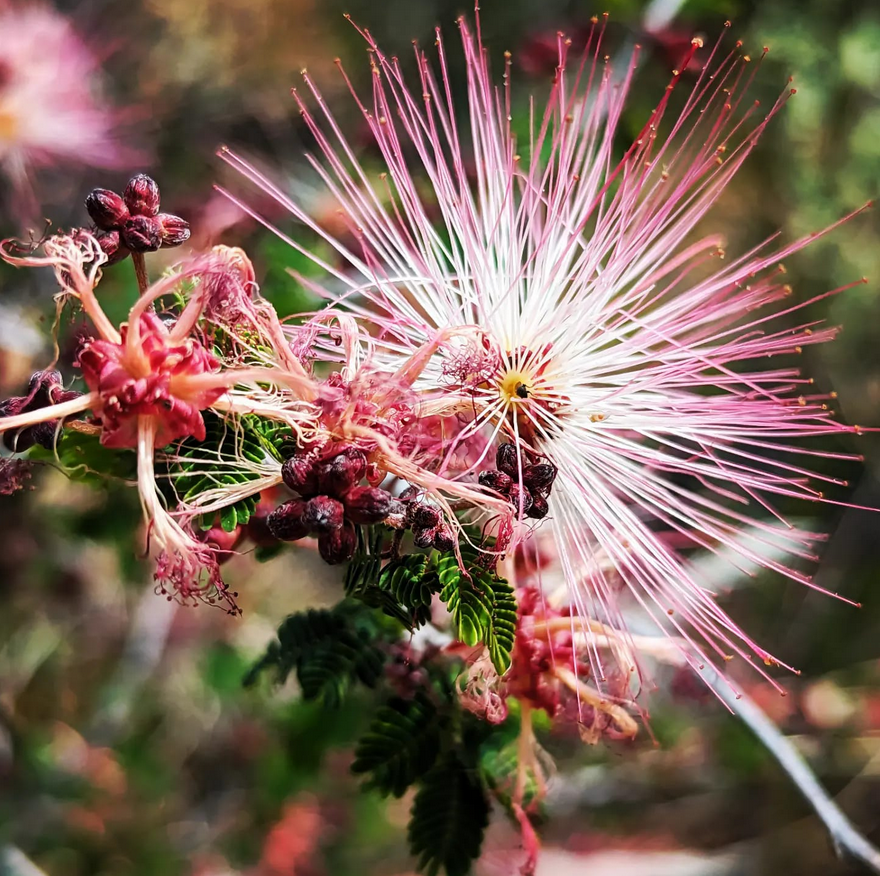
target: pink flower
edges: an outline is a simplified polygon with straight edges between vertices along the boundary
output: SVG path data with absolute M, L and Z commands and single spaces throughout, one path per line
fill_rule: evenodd
M 225 393 L 226 389 L 223 385 L 205 385 L 197 378 L 219 370 L 220 362 L 194 338 L 172 339 L 167 328 L 155 313 L 148 311 L 139 316 L 139 340 L 133 344 L 129 340 L 130 326 L 122 325 L 120 344 L 103 338 L 86 341 L 79 355 L 79 363 L 88 386 L 99 397 L 93 408 L 102 421 L 102 443 L 109 447 L 136 447 L 138 418 L 145 416 L 153 419 L 156 430 L 156 446 L 161 447 L 189 435 L 204 441 L 205 427 L 201 412 Z
M 18 5 L 4 5 L 0 12 L 0 165 L 17 188 L 26 190 L 31 168 L 69 162 L 105 167 L 119 167 L 132 157 L 121 146 L 115 130 L 116 120 L 113 111 L 98 98 L 98 65 L 91 52 L 75 32 L 67 19 L 49 6 L 36 2 Z
M 795 91 L 787 88 L 767 110 L 746 98 L 755 64 L 735 46 L 691 44 L 637 135 L 619 158 L 619 121 L 636 74 L 638 48 L 627 69 L 613 73 L 602 46 L 603 22 L 595 20 L 582 54 L 558 36 L 556 75 L 545 107 L 536 106 L 529 142 L 517 143 L 513 133 L 509 54 L 505 54 L 501 84 L 491 74 L 488 49 L 463 17 L 459 22 L 467 83 L 467 106 L 452 106 L 447 44 L 438 28 L 435 65 L 416 47 L 417 75 L 408 81 L 397 58 L 386 56 L 367 30 L 373 93 L 354 97 L 388 170 L 377 177 L 362 167 L 308 74 L 304 84 L 320 105 L 313 113 L 306 95 L 294 94 L 320 154 L 312 160 L 358 238 L 358 248 L 347 245 L 245 161 L 224 150 L 222 157 L 324 238 L 344 266 L 338 267 L 285 238 L 331 274 L 337 314 L 347 310 L 369 328 L 370 365 L 374 374 L 404 374 L 417 400 L 410 407 L 441 418 L 469 413 L 471 422 L 449 441 L 444 458 L 453 461 L 458 443 L 481 440 L 483 459 L 504 441 L 517 446 L 516 481 L 538 456 L 559 471 L 540 526 L 553 533 L 557 570 L 563 574 L 585 635 L 597 639 L 592 623 L 622 631 L 632 607 L 679 641 L 697 672 L 715 660 L 758 656 L 757 669 L 776 660 L 738 627 L 661 528 L 696 546 L 816 587 L 798 563 L 812 559 L 819 536 L 790 524 L 774 505 L 779 498 L 825 501 L 820 482 L 846 484 L 810 467 L 809 457 L 858 458 L 805 446 L 803 439 L 836 438 L 861 431 L 834 420 L 833 397 L 818 391 L 795 363 L 803 347 L 833 339 L 837 330 L 795 316 L 812 301 L 793 303 L 781 263 L 819 235 L 775 247 L 773 238 L 745 255 L 726 258 L 720 237 L 692 234 L 745 161 L 768 123 Z M 590 650 L 591 676 L 606 689 L 617 659 L 598 640 Z M 670 94 L 696 57 L 700 70 L 676 115 L 670 108 Z M 470 484 L 485 466 L 469 457 L 467 466 L 446 465 L 446 476 Z M 519 500 L 519 539 L 527 534 L 526 502 Z

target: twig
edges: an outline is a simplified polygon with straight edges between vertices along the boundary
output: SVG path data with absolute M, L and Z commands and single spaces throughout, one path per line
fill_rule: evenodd
M 700 676 L 710 684 L 717 695 L 751 730 L 786 773 L 816 813 L 829 832 L 836 854 L 840 857 L 846 854 L 863 863 L 875 873 L 880 874 L 880 852 L 856 828 L 821 785 L 809 766 L 793 745 L 763 711 L 746 694 L 737 694 L 720 674 L 706 665 Z
M 149 286 L 149 283 L 145 260 L 143 253 L 136 252 L 132 252 L 131 257 L 137 280 L 140 295 L 145 294 Z

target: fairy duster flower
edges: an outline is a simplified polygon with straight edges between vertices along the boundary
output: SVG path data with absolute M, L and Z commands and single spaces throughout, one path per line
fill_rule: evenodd
M 781 262 L 818 235 L 779 246 L 774 237 L 741 256 L 727 256 L 720 236 L 692 234 L 735 175 L 772 118 L 795 91 L 789 87 L 766 109 L 747 96 L 758 63 L 721 39 L 711 48 L 695 38 L 639 133 L 621 152 L 620 120 L 638 68 L 639 48 L 623 71 L 614 71 L 602 47 L 604 22 L 595 19 L 586 46 L 579 54 L 559 35 L 555 76 L 545 105 L 533 104 L 528 142 L 516 142 L 511 117 L 511 54 L 505 52 L 498 84 L 480 34 L 463 17 L 459 22 L 467 82 L 466 105 L 453 106 L 447 44 L 436 30 L 436 64 L 416 45 L 412 75 L 364 29 L 372 70 L 372 94 L 352 93 L 386 166 L 377 176 L 367 172 L 306 71 L 306 93 L 293 93 L 318 148 L 311 162 L 338 204 L 359 247 L 348 246 L 250 164 L 227 149 L 221 155 L 336 250 L 337 262 L 312 254 L 300 241 L 284 238 L 327 271 L 331 313 L 348 311 L 365 327 L 358 355 L 377 373 L 406 373 L 423 415 L 470 417 L 444 450 L 439 467 L 473 485 L 501 442 L 516 445 L 505 496 L 515 495 L 520 532 L 531 526 L 524 473 L 536 463 L 552 466 L 556 480 L 540 525 L 551 529 L 578 623 L 623 631 L 625 608 L 635 606 L 681 641 L 694 668 L 739 654 L 763 668 L 776 660 L 736 626 L 674 544 L 731 554 L 815 588 L 796 561 L 813 559 L 817 535 L 792 526 L 774 504 L 781 497 L 823 501 L 820 482 L 843 483 L 810 468 L 809 457 L 853 457 L 814 449 L 801 440 L 859 432 L 834 420 L 831 402 L 795 364 L 803 347 L 831 340 L 837 331 L 797 315 L 810 303 L 792 300 Z M 615 674 L 615 662 L 596 636 L 589 649 L 592 674 L 600 684 Z M 699 72 L 675 111 L 672 96 L 696 58 Z M 483 441 L 480 458 L 465 455 L 455 471 L 456 446 Z M 338 360 L 338 337 L 325 341 L 326 357 Z M 781 547 L 792 561 L 777 559 Z

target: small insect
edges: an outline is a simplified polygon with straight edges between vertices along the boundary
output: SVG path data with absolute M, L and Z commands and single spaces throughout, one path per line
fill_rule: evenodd
M 520 382 L 516 384 L 515 390 L 515 394 L 521 399 L 527 399 L 531 396 L 528 388 L 525 384 Z

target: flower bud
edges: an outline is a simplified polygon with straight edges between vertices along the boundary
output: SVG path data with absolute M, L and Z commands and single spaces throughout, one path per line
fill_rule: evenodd
M 137 253 L 152 252 L 158 250 L 161 244 L 162 229 L 156 218 L 139 215 L 135 215 L 127 222 L 122 232 L 122 242 L 132 251 Z
M 325 534 L 341 527 L 344 519 L 344 508 L 341 502 L 328 496 L 323 495 L 312 498 L 308 501 L 303 515 L 304 522 L 313 534 Z
M 359 524 L 374 524 L 384 520 L 398 503 L 388 491 L 375 487 L 367 486 L 363 487 L 355 487 L 344 496 L 345 514 L 353 522 Z
M 303 496 L 309 496 L 317 491 L 317 476 L 316 459 L 310 454 L 298 454 L 284 461 L 282 465 L 281 472 L 284 483 L 291 489 Z
M 511 476 L 501 471 L 495 469 L 491 469 L 480 473 L 478 480 L 481 485 L 487 488 L 505 495 L 509 493 L 511 487 L 513 482 Z
M 353 525 L 346 521 L 343 525 L 336 529 L 319 537 L 318 544 L 320 556 L 330 565 L 335 565 L 350 560 L 357 548 L 357 538 L 356 531 Z
M 533 498 L 528 488 L 515 484 L 511 488 L 509 495 L 509 500 L 519 514 L 520 512 L 520 504 L 522 507 L 522 513 L 527 514 L 533 503 Z
M 547 498 L 543 495 L 535 493 L 532 497 L 532 503 L 528 510 L 525 512 L 526 516 L 535 519 L 542 519 L 549 513 L 549 506 Z
M 295 499 L 283 503 L 270 513 L 266 519 L 266 524 L 270 533 L 276 538 L 286 541 L 292 541 L 305 537 L 309 532 L 309 528 L 304 521 L 304 514 L 306 507 L 306 501 Z
M 106 265 L 114 264 L 122 260 L 130 254 L 130 250 L 121 242 L 121 236 L 119 231 L 114 230 L 96 233 L 95 238 L 102 250 L 107 256 Z
M 121 228 L 130 217 L 128 208 L 121 196 L 111 190 L 100 188 L 94 188 L 86 198 L 85 204 L 88 214 L 97 227 L 102 230 L 107 231 Z
M 318 471 L 318 481 L 320 490 L 324 493 L 334 496 L 343 495 L 360 482 L 366 472 L 367 464 L 365 455 L 359 450 L 353 447 L 346 447 L 340 452 L 320 465 Z
M 434 527 L 426 527 L 424 528 L 413 528 L 414 542 L 415 546 L 424 549 L 433 546 L 435 536 L 439 528 Z
M 137 215 L 149 217 L 155 217 L 159 211 L 160 199 L 158 184 L 151 178 L 142 172 L 132 177 L 127 185 L 124 194 L 124 201 L 132 215 Z
M 513 478 L 517 478 L 519 471 L 519 456 L 515 444 L 503 444 L 498 449 L 496 455 L 496 466 L 499 470 Z
M 456 539 L 451 528 L 444 524 L 439 527 L 434 534 L 433 539 L 433 547 L 440 551 L 448 552 L 454 550 L 456 543 Z
M 408 503 L 417 498 L 420 492 L 419 488 L 414 486 L 409 486 L 400 493 L 399 498 L 401 502 Z
M 421 503 L 411 503 L 407 508 L 407 520 L 414 530 L 419 529 L 435 529 L 441 522 L 441 516 L 439 511 L 434 507 Z
M 185 220 L 172 214 L 160 213 L 156 218 L 161 228 L 161 246 L 166 247 L 172 247 L 180 245 L 189 239 L 191 232 L 189 223 Z
M 539 463 L 526 468 L 523 473 L 523 482 L 532 492 L 537 491 L 542 492 L 550 490 L 557 475 L 557 470 L 556 466 L 550 463 Z

